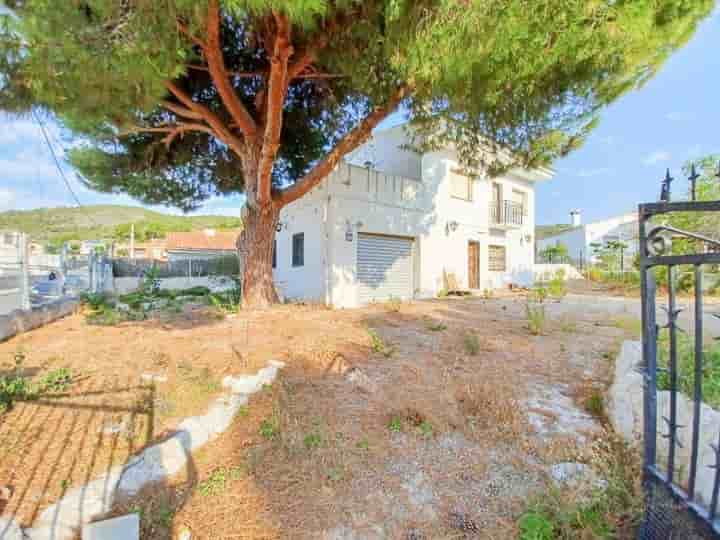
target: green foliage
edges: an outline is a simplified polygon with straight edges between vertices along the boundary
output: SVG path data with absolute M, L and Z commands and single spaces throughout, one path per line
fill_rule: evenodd
M 565 273 L 563 269 L 559 269 L 548 283 L 547 286 L 548 293 L 552 298 L 560 299 L 564 297 L 567 293 L 567 289 L 565 279 Z
M 82 292 L 80 298 L 82 303 L 89 306 L 92 310 L 97 310 L 104 306 L 108 304 L 108 299 L 106 295 L 99 293 L 92 293 Z
M 585 410 L 590 414 L 597 417 L 602 417 L 605 411 L 604 400 L 602 394 L 598 392 L 595 392 L 585 399 L 584 406 Z
M 720 408 L 720 342 L 714 341 L 704 346 L 703 357 L 702 380 L 703 401 L 715 409 Z M 678 390 L 691 398 L 694 394 L 694 365 L 695 361 L 694 346 L 694 337 L 678 331 L 677 338 Z M 669 331 L 665 328 L 658 338 L 658 363 L 661 368 L 667 369 L 669 365 Z M 658 370 L 658 389 L 666 390 L 670 388 L 669 372 Z
M 50 392 L 56 393 L 65 391 L 72 385 L 74 377 L 71 369 L 66 367 L 62 367 L 53 370 L 45 374 L 39 381 L 37 387 L 39 393 Z
M 322 445 L 323 440 L 321 434 L 317 432 L 313 432 L 305 436 L 303 441 L 306 449 L 310 451 L 314 450 L 318 448 Z
M 479 156 L 491 155 L 493 168 L 511 165 L 496 155 L 476 151 L 490 141 L 490 150 L 506 149 L 526 165 L 544 165 L 578 147 L 596 123 L 599 109 L 651 78 L 674 50 L 686 43 L 699 23 L 712 10 L 713 0 L 664 0 L 633 2 L 490 0 L 481 2 L 389 0 L 350 1 L 224 0 L 223 57 L 231 70 L 264 71 L 270 65 L 266 22 L 273 9 L 289 16 L 295 52 L 325 40 L 317 63 L 334 78 L 293 80 L 285 101 L 280 146 L 272 177 L 276 185 L 298 179 L 344 135 L 379 105 L 386 103 L 401 81 L 410 92 L 405 108 L 419 129 L 415 145 L 428 148 L 454 141 L 466 168 L 480 167 Z M 108 192 L 123 192 L 146 202 L 171 204 L 189 210 L 213 195 L 242 192 L 245 186 L 242 159 L 204 131 L 188 131 L 165 144 L 166 133 L 132 131 L 138 125 L 157 128 L 176 118 L 158 105 L 169 96 L 165 83 L 170 79 L 189 92 L 193 101 L 215 111 L 226 128 L 230 123 L 229 115 L 206 71 L 187 68 L 205 61 L 197 46 L 178 29 L 177 21 L 182 19 L 191 35 L 207 36 L 205 10 L 193 0 L 129 3 L 105 0 L 81 3 L 45 0 L 9 1 L 19 19 L 8 19 L 0 32 L 0 45 L 7 53 L 0 62 L 0 73 L 5 81 L 0 93 L 0 108 L 21 112 L 34 102 L 52 111 L 84 141 L 70 152 L 71 162 L 85 175 L 91 188 Z M 254 103 L 258 92 L 267 86 L 260 78 L 232 77 L 232 90 L 260 124 L 263 118 Z
M 526 513 L 521 517 L 519 522 L 520 532 L 520 540 L 555 540 L 553 524 L 548 517 L 538 512 L 532 511 Z
M 528 323 L 528 329 L 532 335 L 540 335 L 544 332 L 546 321 L 546 317 L 545 302 L 550 292 L 545 287 L 539 286 L 535 286 L 530 292 L 526 300 L 526 315 Z
M 556 245 L 549 245 L 544 249 L 539 252 L 540 257 L 546 262 L 551 263 L 565 262 L 568 256 L 568 250 L 566 245 L 559 241 Z
M 432 437 L 433 433 L 433 427 L 431 423 L 427 420 L 423 420 L 417 428 L 420 433 L 423 437 L 428 438 Z
M 393 417 L 392 417 L 388 424 L 388 430 L 393 433 L 398 433 L 402 431 L 402 419 L 399 417 L 395 416 Z
M 463 340 L 463 344 L 466 354 L 473 356 L 477 355 L 481 349 L 480 338 L 475 334 L 469 333 L 464 335 Z
M 438 332 L 443 331 L 447 329 L 447 325 L 446 325 L 442 322 L 434 322 L 430 320 L 426 322 L 426 327 L 429 331 Z
M 259 432 L 262 437 L 268 440 L 274 439 L 279 433 L 279 424 L 275 418 L 263 420 L 260 425 Z
M 230 482 L 242 478 L 243 470 L 241 467 L 223 467 L 214 470 L 206 479 L 199 483 L 197 488 L 199 493 L 204 497 L 214 496 L 224 492 Z
M 11 408 L 15 401 L 28 399 L 32 397 L 34 393 L 33 389 L 27 377 L 25 376 L 22 365 L 25 359 L 24 354 L 19 352 L 14 355 L 14 365 L 8 373 L 0 373 L 0 413 Z

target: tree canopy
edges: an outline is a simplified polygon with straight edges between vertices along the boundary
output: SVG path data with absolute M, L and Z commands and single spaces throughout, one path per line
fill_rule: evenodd
M 124 192 L 140 200 L 192 209 L 214 194 L 241 193 L 246 194 L 244 242 L 247 260 L 261 260 L 268 288 L 272 238 L 279 209 L 301 197 L 325 178 L 343 157 L 367 140 L 374 128 L 401 105 L 414 125 L 412 146 L 424 150 L 452 145 L 469 172 L 494 171 L 512 165 L 541 166 L 577 147 L 596 124 L 600 108 L 651 78 L 673 51 L 685 43 L 713 5 L 713 0 L 328 0 L 77 0 L 2 0 L 16 15 L 6 19 L 0 32 L 0 108 L 19 112 L 33 104 L 53 112 L 84 143 L 72 149 L 71 160 L 94 190 Z

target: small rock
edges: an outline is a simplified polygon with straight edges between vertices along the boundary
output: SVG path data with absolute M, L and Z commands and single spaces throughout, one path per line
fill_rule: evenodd
M 363 371 L 356 367 L 352 367 L 346 372 L 345 376 L 348 381 L 354 384 L 360 389 L 368 393 L 374 393 L 377 389 L 376 385 Z
M 553 465 L 550 470 L 550 474 L 557 486 L 566 485 L 575 485 L 586 482 L 593 487 L 603 489 L 607 486 L 607 481 L 597 477 L 597 474 L 587 465 L 581 463 L 569 462 L 564 462 Z
M 159 382 L 166 382 L 167 380 L 167 376 L 163 375 L 148 373 L 142 373 L 141 375 L 141 379 L 145 381 L 158 383 Z
M 177 540 L 191 540 L 192 538 L 192 534 L 190 530 L 188 528 L 184 527 L 180 532 L 178 535 Z
M 120 433 L 124 433 L 128 431 L 128 424 L 126 420 L 119 422 L 106 422 L 101 425 L 99 431 L 104 434 L 111 435 Z

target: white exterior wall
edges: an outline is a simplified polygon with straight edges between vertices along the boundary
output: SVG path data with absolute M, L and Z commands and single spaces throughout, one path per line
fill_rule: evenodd
M 534 184 L 527 171 L 515 171 L 496 179 L 479 178 L 472 181 L 472 201 L 451 196 L 450 175 L 460 167 L 454 153 L 448 150 L 421 155 L 398 149 L 407 140 L 403 127 L 397 127 L 374 134 L 372 141 L 351 155 L 347 163 L 340 164 L 329 178 L 304 197 L 282 210 L 280 218 L 282 229 L 277 235 L 277 267 L 273 275 L 284 297 L 318 301 L 337 307 L 358 307 L 357 250 L 359 233 L 399 236 L 413 239 L 413 288 L 415 297 L 433 297 L 446 286 L 445 273 L 453 273 L 461 287 L 468 288 L 468 242 L 477 241 L 480 246 L 480 289 L 506 287 L 510 284 L 529 285 L 533 283 L 535 201 Z M 490 219 L 491 181 L 503 184 L 503 198 L 510 200 L 513 189 L 523 192 L 528 209 L 522 227 L 502 226 L 491 228 Z M 506 272 L 488 272 L 489 245 L 506 246 Z M 305 232 L 305 266 L 298 268 L 291 267 L 292 234 Z M 363 166 L 366 161 L 372 161 L 377 168 L 369 170 Z M 458 223 L 454 231 L 448 227 L 449 221 Z M 545 172 L 534 179 L 550 177 Z
M 628 260 L 639 250 L 638 237 L 638 215 L 630 213 L 601 221 L 586 224 L 574 229 L 538 241 L 538 253 L 549 246 L 554 246 L 562 242 L 568 249 L 568 254 L 572 260 L 577 261 L 581 260 L 586 261 L 592 260 L 594 251 L 590 244 L 597 243 L 603 245 L 609 240 L 622 240 L 628 247 L 625 253 Z

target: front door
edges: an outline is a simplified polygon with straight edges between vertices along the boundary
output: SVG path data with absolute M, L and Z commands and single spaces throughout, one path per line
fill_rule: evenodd
M 480 289 L 479 263 L 480 246 L 478 242 L 474 241 L 470 241 L 468 244 L 468 287 L 471 289 Z

